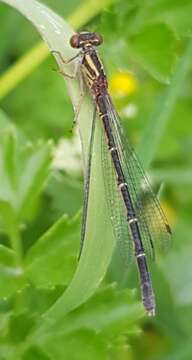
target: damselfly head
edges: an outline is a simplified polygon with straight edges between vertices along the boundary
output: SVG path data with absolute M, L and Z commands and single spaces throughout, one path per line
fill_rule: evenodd
M 103 42 L 103 38 L 102 37 L 99 33 L 91 32 L 80 32 L 73 35 L 70 40 L 70 45 L 74 48 L 84 48 L 92 46 L 98 46 Z

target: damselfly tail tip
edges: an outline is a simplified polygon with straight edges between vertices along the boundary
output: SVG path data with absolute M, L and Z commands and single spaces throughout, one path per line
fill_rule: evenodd
M 151 309 L 146 311 L 147 315 L 150 317 L 154 317 L 155 315 L 155 308 L 153 308 Z

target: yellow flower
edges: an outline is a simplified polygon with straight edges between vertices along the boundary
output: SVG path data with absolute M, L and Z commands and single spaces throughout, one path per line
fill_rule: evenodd
M 167 220 L 167 224 L 169 227 L 170 225 L 171 231 L 174 226 L 176 221 L 176 215 L 175 211 L 168 203 L 164 201 L 160 201 L 161 208 L 162 208 Z M 159 222 L 159 224 L 155 222 L 155 215 L 154 218 L 152 221 L 152 225 L 156 230 L 156 231 L 158 235 L 158 230 L 160 230 L 160 228 L 161 224 Z M 150 214 L 151 210 L 150 203 L 149 202 L 146 206 L 146 212 L 149 212 Z
M 174 226 L 174 225 L 176 221 L 176 213 L 173 207 L 170 206 L 167 202 L 163 201 L 161 201 L 161 205 L 165 213 L 168 220 L 169 224 L 171 227 Z
M 110 89 L 113 95 L 118 96 L 126 96 L 135 93 L 138 87 L 138 84 L 136 79 L 133 74 L 125 72 L 120 72 L 112 75 L 109 86 L 110 86 Z

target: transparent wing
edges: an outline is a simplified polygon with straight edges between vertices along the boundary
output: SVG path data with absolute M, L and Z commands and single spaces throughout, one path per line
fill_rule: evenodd
M 105 195 L 107 203 L 107 207 L 113 230 L 116 241 L 118 246 L 117 249 L 123 262 L 126 267 L 131 263 L 134 257 L 133 245 L 130 231 L 128 226 L 125 206 L 123 202 L 122 197 L 120 193 L 117 185 L 117 181 L 111 157 L 109 152 L 103 130 L 101 138 L 101 152 L 102 168 L 104 181 L 105 191 Z
M 160 205 L 158 200 L 153 192 L 148 180 L 142 168 L 136 155 L 130 145 L 121 127 L 118 115 L 112 105 L 110 97 L 106 95 L 105 100 L 109 118 L 110 118 L 112 131 L 125 177 L 133 204 L 136 216 L 138 219 L 139 227 L 141 234 L 143 244 L 146 253 L 149 258 L 154 259 L 156 250 L 162 252 L 166 252 L 170 246 L 171 240 L 171 231 L 166 218 Z
M 87 161 L 85 161 L 85 166 L 84 185 L 84 192 L 83 211 L 82 221 L 81 234 L 81 238 L 79 256 L 78 258 L 80 259 L 81 254 L 83 247 L 86 229 L 87 215 L 89 198 L 90 182 L 91 170 L 92 158 L 94 139 L 95 130 L 96 116 L 96 107 L 94 110 L 92 123 L 91 130 L 89 145 Z

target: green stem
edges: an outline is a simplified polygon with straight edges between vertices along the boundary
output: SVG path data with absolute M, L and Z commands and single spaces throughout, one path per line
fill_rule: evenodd
M 25 284 L 25 274 L 23 266 L 23 253 L 22 242 L 19 229 L 19 224 L 15 216 L 13 216 L 8 231 L 9 236 L 12 248 L 14 250 L 15 258 L 15 263 L 16 271 L 19 271 L 19 273 L 16 280 Z M 25 308 L 26 301 L 25 299 L 25 295 L 21 292 L 17 292 L 14 297 L 14 304 L 15 312 L 19 313 L 20 312 Z
M 18 230 L 15 226 L 14 231 L 11 232 L 10 237 L 10 241 L 13 249 L 15 253 L 15 258 L 16 266 L 20 268 L 22 268 L 22 261 L 23 255 L 21 239 L 20 234 Z
M 172 79 L 170 84 L 155 106 L 150 119 L 149 120 L 138 148 L 138 153 L 142 163 L 146 169 L 148 168 L 153 159 L 161 140 L 164 133 L 172 112 L 176 104 L 176 102 L 183 86 L 183 83 L 189 68 L 191 64 L 192 52 L 192 40 L 189 40 L 186 49 L 177 66 L 176 71 Z
M 45 60 L 49 53 L 49 50 L 45 43 L 41 42 L 38 43 L 38 44 L 29 51 L 23 56 L 12 66 L 11 66 L 5 74 L 1 76 L 0 81 L 0 99 L 2 99 L 7 95 L 23 80 L 37 67 Z
M 7 95 L 23 80 L 29 75 L 47 58 L 50 53 L 49 49 L 44 42 L 41 41 L 36 45 L 17 61 L 0 79 L 0 100 Z M 100 1 L 90 0 L 80 5 L 74 12 L 67 20 L 71 26 L 77 29 L 82 26 L 89 21 L 94 17 L 100 13 L 103 9 L 111 5 L 115 0 L 104 0 Z

